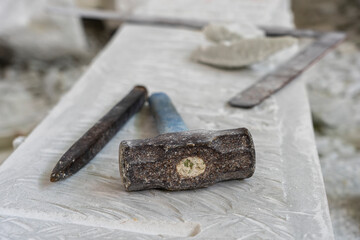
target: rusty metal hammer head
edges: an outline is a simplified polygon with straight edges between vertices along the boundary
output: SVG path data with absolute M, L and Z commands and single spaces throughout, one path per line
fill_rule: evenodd
M 149 99 L 150 107 L 152 112 L 155 117 L 160 135 L 152 139 L 122 141 L 120 145 L 120 154 L 119 158 L 120 172 L 126 190 L 132 191 L 156 188 L 170 190 L 178 190 L 193 189 L 208 186 L 220 181 L 235 179 L 242 179 L 251 177 L 255 169 L 255 151 L 253 142 L 250 133 L 247 129 L 243 128 L 215 131 L 204 130 L 186 131 L 187 128 L 166 94 L 162 93 L 158 93 L 152 95 Z

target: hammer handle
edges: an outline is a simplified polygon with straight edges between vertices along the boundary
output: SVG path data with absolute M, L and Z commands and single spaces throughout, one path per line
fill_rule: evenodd
M 165 93 L 161 92 L 159 93 L 155 93 L 151 95 L 148 99 L 152 113 L 155 118 L 157 126 L 158 132 L 161 134 L 173 132 L 178 132 L 187 131 L 188 129 L 185 124 L 183 120 L 172 103 L 170 98 Z

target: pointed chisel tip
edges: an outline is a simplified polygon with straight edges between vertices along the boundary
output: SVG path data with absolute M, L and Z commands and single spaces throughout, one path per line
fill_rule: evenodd
M 52 173 L 50 177 L 50 181 L 53 182 L 57 182 L 59 179 L 56 175 L 55 173 Z
M 53 172 L 52 173 L 50 177 L 50 181 L 52 182 L 56 182 L 64 179 L 67 177 L 66 174 L 62 173 L 63 174 L 59 173 Z
M 65 179 L 73 175 L 81 169 L 95 157 L 95 156 L 110 140 L 123 126 L 131 117 L 141 109 L 147 98 L 147 89 L 143 86 L 136 86 L 121 100 L 107 113 L 99 120 L 66 151 L 55 166 L 50 176 L 50 182 L 56 182 Z

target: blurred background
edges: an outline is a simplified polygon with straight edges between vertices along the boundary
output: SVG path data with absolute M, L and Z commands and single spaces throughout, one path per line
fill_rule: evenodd
M 360 0 L 292 0 L 292 6 L 296 28 L 309 28 L 327 31 L 337 30 L 346 32 L 348 37 L 347 41 L 339 46 L 336 50 L 329 54 L 306 73 L 308 92 L 314 124 L 317 146 L 320 158 L 334 231 L 336 239 L 360 239 L 360 106 Z
M 51 0 L 22 1 L 2 0 L 0 6 L 0 165 L 47 114 L 59 100 L 84 73 L 92 60 L 107 43 L 121 23 L 114 20 L 101 20 L 90 17 L 82 18 L 70 14 L 66 17 L 55 8 L 60 7 L 75 7 L 83 9 L 129 12 L 132 6 L 123 1 L 109 0 L 105 1 L 95 0 Z M 342 30 L 348 34 L 348 40 L 305 73 L 313 119 L 317 145 L 321 162 L 335 235 L 337 239 L 360 239 L 360 89 L 360 0 L 293 0 L 291 4 L 296 28 L 307 28 L 324 31 Z

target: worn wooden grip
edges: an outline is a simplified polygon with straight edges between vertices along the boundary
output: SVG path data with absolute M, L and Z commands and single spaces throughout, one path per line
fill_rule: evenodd
M 242 179 L 251 177 L 255 170 L 255 151 L 253 141 L 250 132 L 244 128 L 218 131 L 210 131 L 200 130 L 163 134 L 151 139 L 139 140 L 122 141 L 120 145 L 120 153 L 119 160 L 120 172 L 124 186 L 127 191 L 132 191 L 156 188 L 170 190 L 179 190 L 194 189 L 209 186 L 217 182 L 234 179 Z

